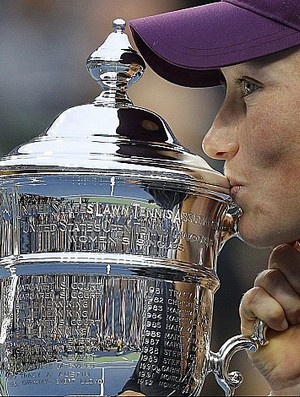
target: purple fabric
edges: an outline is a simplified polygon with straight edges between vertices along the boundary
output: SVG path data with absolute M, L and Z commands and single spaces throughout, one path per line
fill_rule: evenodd
M 243 62 L 300 45 L 300 0 L 223 0 L 218 2 L 205 5 L 142 18 L 130 21 L 130 25 L 134 39 L 139 50 L 151 68 L 162 77 L 176 84 L 193 87 L 211 86 L 219 84 L 220 76 L 219 68 Z

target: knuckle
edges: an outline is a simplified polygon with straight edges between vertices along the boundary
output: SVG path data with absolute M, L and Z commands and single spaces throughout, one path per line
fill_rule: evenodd
M 239 309 L 241 318 L 245 320 L 248 319 L 248 320 L 252 319 L 256 317 L 266 322 L 272 328 L 277 328 L 282 322 L 285 317 L 285 314 L 281 306 L 268 299 L 269 296 L 263 288 L 259 286 L 255 286 L 246 292 L 242 298 Z
M 276 269 L 267 269 L 260 273 L 255 280 L 254 286 L 260 286 L 266 288 L 271 288 L 269 287 L 275 288 L 281 285 L 283 277 L 284 277 L 280 270 Z
M 275 268 L 282 269 L 286 268 L 286 266 L 299 266 L 300 259 L 299 248 L 299 243 L 294 245 L 290 244 L 284 244 L 277 247 L 273 250 L 269 260 L 269 267 Z
M 263 292 L 262 288 L 258 286 L 255 286 L 249 290 L 243 295 L 240 305 L 241 308 L 247 308 L 247 307 L 251 308 L 259 303 L 263 297 Z

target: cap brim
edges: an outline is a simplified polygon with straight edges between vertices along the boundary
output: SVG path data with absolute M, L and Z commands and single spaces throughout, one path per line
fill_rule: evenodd
M 220 68 L 227 66 L 244 62 L 284 50 L 300 44 L 300 35 L 299 31 L 228 2 L 223 1 L 205 5 L 137 19 L 130 21 L 130 25 L 135 42 L 144 59 L 155 72 L 165 79 L 176 84 L 191 87 L 205 87 L 220 84 Z

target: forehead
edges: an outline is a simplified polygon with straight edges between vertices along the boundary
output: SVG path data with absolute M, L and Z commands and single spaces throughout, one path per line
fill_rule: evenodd
M 222 68 L 221 70 L 225 77 L 230 77 L 230 75 L 250 73 L 251 74 L 257 74 L 261 75 L 265 77 L 287 77 L 292 74 L 295 77 L 300 77 L 300 45 L 295 48 L 291 49 L 267 56 L 243 63 Z

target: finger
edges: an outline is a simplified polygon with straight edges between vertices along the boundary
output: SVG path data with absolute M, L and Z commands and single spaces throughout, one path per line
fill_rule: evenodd
M 258 318 L 262 320 L 271 328 L 277 331 L 281 331 L 287 329 L 288 325 L 283 308 L 278 302 L 261 287 L 254 287 L 246 292 L 243 297 L 240 305 L 241 329 L 242 334 L 249 336 L 253 334 L 253 323 Z
M 296 292 L 300 294 L 300 252 L 290 245 L 286 244 L 287 245 L 282 245 L 274 249 L 270 257 L 269 262 L 269 268 L 278 269 L 284 274 L 286 278 L 289 282 Z
M 300 253 L 300 240 L 298 240 L 288 243 L 288 245 L 292 246 L 294 249 Z
M 281 271 L 275 268 L 276 269 L 269 269 L 262 272 L 258 275 L 255 281 L 254 285 L 262 288 L 267 291 L 270 296 L 275 299 L 284 310 L 287 321 L 291 324 L 298 324 L 300 321 L 300 296 L 294 289 Z

